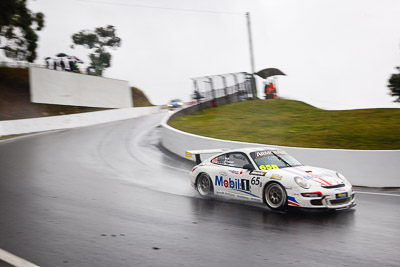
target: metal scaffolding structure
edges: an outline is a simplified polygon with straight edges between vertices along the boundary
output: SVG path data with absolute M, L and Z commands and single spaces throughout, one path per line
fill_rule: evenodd
M 202 101 L 215 101 L 215 99 L 232 95 L 237 94 L 238 98 L 237 101 L 240 101 L 248 99 L 253 98 L 252 75 L 248 73 L 244 72 L 240 72 L 236 73 L 231 73 L 214 75 L 204 76 L 192 78 L 194 87 L 194 92 L 192 96 L 193 99 L 197 100 L 198 103 Z

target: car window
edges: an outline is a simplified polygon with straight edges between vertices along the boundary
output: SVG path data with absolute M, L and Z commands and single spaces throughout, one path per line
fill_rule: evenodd
M 226 166 L 239 168 L 243 168 L 243 166 L 250 163 L 247 157 L 244 153 L 240 153 L 239 152 L 235 153 L 227 153 L 214 158 L 214 159 L 211 160 L 212 163 Z
M 285 152 L 277 149 L 278 150 L 266 150 L 251 152 L 250 155 L 253 159 L 260 170 L 265 170 L 282 168 L 298 166 L 302 166 L 302 164 L 296 160 L 296 159 L 289 155 Z

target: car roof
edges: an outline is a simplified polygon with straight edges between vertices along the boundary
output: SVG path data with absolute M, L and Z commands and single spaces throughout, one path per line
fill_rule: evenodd
M 258 147 L 251 147 L 236 149 L 230 150 L 225 153 L 240 152 L 242 152 L 249 153 L 257 151 L 263 151 L 268 150 L 266 151 L 277 150 L 281 150 L 281 149 L 273 147 L 265 146 L 262 146 Z

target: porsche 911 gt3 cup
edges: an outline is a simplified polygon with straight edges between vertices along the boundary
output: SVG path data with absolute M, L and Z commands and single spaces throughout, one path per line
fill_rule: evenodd
M 230 198 L 240 199 L 246 201 L 263 202 L 270 208 L 276 210 L 282 210 L 289 206 L 295 207 L 312 208 L 345 209 L 355 206 L 355 194 L 352 186 L 342 174 L 331 170 L 303 165 L 294 158 L 282 150 L 268 147 L 248 148 L 234 150 L 220 149 L 187 151 L 186 156 L 191 157 L 195 154 L 197 165 L 190 171 L 191 183 L 202 197 L 208 197 L 214 195 L 219 195 Z M 215 154 L 220 153 L 201 162 L 200 154 Z

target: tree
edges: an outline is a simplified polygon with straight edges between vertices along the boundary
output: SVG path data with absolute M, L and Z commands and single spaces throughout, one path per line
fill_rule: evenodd
M 89 55 L 91 63 L 94 67 L 97 75 L 102 76 L 103 70 L 111 66 L 111 54 L 106 51 L 106 47 L 111 47 L 109 48 L 115 49 L 121 45 L 121 39 L 118 37 L 116 35 L 114 26 L 109 25 L 105 27 L 94 28 L 96 29 L 93 31 L 84 30 L 77 33 L 72 36 L 73 43 L 76 45 L 81 45 L 93 51 Z M 74 45 L 70 46 L 74 49 Z
M 393 101 L 396 102 L 400 102 L 400 72 L 396 74 L 392 74 L 391 78 L 389 80 L 389 84 L 388 86 L 391 91 L 390 95 L 393 96 L 397 97 L 398 98 Z M 400 71 L 400 67 L 396 67 L 397 70 Z
M 4 50 L 6 56 L 15 60 L 26 60 L 33 63 L 37 56 L 36 52 L 38 37 L 35 31 L 40 31 L 44 26 L 44 16 L 42 12 L 34 13 L 29 10 L 26 5 L 26 0 L 0 0 L 0 49 Z

